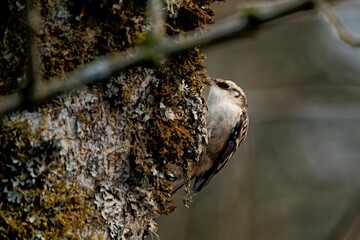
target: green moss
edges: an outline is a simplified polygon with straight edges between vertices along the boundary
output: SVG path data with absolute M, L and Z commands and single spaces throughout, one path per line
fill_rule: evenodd
M 92 61 L 98 56 L 105 55 L 109 53 L 123 51 L 134 45 L 141 34 L 141 28 L 145 14 L 145 5 L 146 1 L 126 1 L 120 4 L 116 0 L 108 1 L 99 0 L 91 1 L 86 0 L 72 1 L 61 1 L 54 3 L 55 1 L 41 0 L 41 14 L 45 21 L 44 31 L 40 35 L 40 46 L 43 62 L 44 79 L 49 79 L 55 76 L 59 76 L 63 77 L 66 73 L 85 63 Z M 62 14 L 62 18 L 63 22 L 59 21 L 59 14 Z M 60 5 L 63 9 L 58 10 Z
M 78 230 L 86 226 L 86 222 L 91 219 L 96 221 L 96 215 L 93 210 L 91 198 L 92 192 L 84 189 L 80 187 L 75 183 L 68 185 L 69 181 L 65 176 L 55 176 L 49 177 L 49 172 L 52 164 L 57 158 L 53 156 L 57 151 L 55 142 L 49 141 L 45 141 L 36 146 L 33 145 L 30 139 L 34 137 L 29 130 L 27 122 L 10 123 L 4 120 L 0 126 L 0 143 L 0 170 L 1 179 L 0 192 L 0 239 L 31 239 L 35 238 L 56 239 L 64 238 L 71 239 L 77 239 Z M 55 167 L 62 169 L 65 167 L 60 164 Z
M 186 32 L 197 28 L 201 28 L 205 26 L 205 24 L 213 23 L 214 12 L 211 8 L 211 4 L 216 1 L 212 0 L 203 0 L 201 1 L 188 1 L 181 6 L 177 13 L 176 17 L 169 17 L 167 21 L 168 25 L 167 30 L 169 34 L 175 34 L 179 32 Z
M 66 73 L 85 63 L 89 62 L 100 56 L 115 52 L 121 52 L 133 47 L 146 39 L 146 1 L 120 1 L 112 0 L 108 1 L 100 0 L 59 1 L 41 0 L 39 3 L 42 22 L 38 37 L 38 41 L 41 58 L 43 79 L 48 80 L 53 77 L 64 77 Z M 15 2 L 8 0 L 0 10 L 0 47 L 1 51 L 0 58 L 0 94 L 8 93 L 18 89 L 18 85 L 26 78 L 26 50 L 27 46 L 26 37 L 26 23 L 25 0 Z M 210 7 L 213 0 L 189 1 L 178 10 L 178 15 L 167 17 L 167 33 L 171 35 L 203 27 L 207 24 L 212 22 L 214 14 Z
M 118 131 L 122 137 L 121 141 L 129 140 L 131 147 L 129 155 L 130 172 L 116 178 L 119 182 L 113 181 L 113 190 L 123 184 L 131 191 L 123 206 L 124 212 L 132 218 L 136 218 L 136 211 L 151 212 L 151 217 L 170 212 L 174 209 L 170 187 L 174 177 L 181 174 L 186 175 L 189 161 L 194 161 L 199 154 L 197 148 L 204 143 L 196 137 L 203 136 L 199 129 L 206 127 L 199 117 L 203 112 L 204 101 L 199 94 L 205 85 L 203 80 L 206 76 L 203 63 L 205 55 L 199 50 L 193 50 L 171 58 L 149 70 L 149 66 L 114 75 L 109 79 L 86 89 L 99 94 L 99 102 L 106 101 L 109 113 L 103 114 L 110 117 L 114 132 Z M 0 126 L 0 175 L 2 183 L 0 187 L 0 237 L 10 239 L 31 238 L 39 234 L 47 239 L 76 238 L 77 230 L 82 229 L 91 218 L 91 227 L 99 220 L 93 206 L 93 193 L 78 185 L 76 179 L 67 175 L 63 162 L 59 160 L 57 145 L 58 139 L 43 140 L 30 130 L 27 121 L 14 123 L 3 121 Z M 64 77 L 66 73 L 98 57 L 109 53 L 124 52 L 140 43 L 146 44 L 148 28 L 146 18 L 146 1 L 90 0 L 39 0 L 42 23 L 38 37 L 42 74 L 45 81 L 55 77 Z M 26 30 L 24 1 L 7 1 L 6 7 L 0 8 L 0 48 L 2 52 L 0 58 L 0 95 L 18 89 L 18 83 L 25 79 L 26 55 L 25 28 Z M 211 0 L 189 1 L 166 18 L 166 34 L 173 35 L 202 27 L 213 21 L 213 12 L 210 8 Z M 84 129 L 90 129 L 96 116 L 105 113 L 98 105 L 74 113 L 75 121 L 84 125 Z M 55 100 L 42 107 L 46 113 L 47 107 L 55 119 L 65 106 L 62 100 Z M 95 193 L 108 178 L 99 175 L 94 181 Z M 149 119 L 143 122 L 136 112 L 140 106 Z M 81 141 L 99 140 L 89 132 Z M 143 93 L 138 92 L 149 76 L 151 80 Z M 112 160 L 119 166 L 126 166 L 119 157 Z M 144 199 L 151 197 L 151 207 Z M 134 96 L 139 96 L 139 100 L 133 101 Z M 113 229 L 121 228 L 120 224 Z
M 199 89 L 202 89 L 205 85 L 204 81 L 205 73 L 199 74 L 204 68 L 203 64 L 204 56 L 201 52 L 195 51 L 191 51 L 169 59 L 167 63 L 157 69 L 156 74 L 157 79 L 162 79 L 157 83 L 153 85 L 152 90 L 149 94 L 155 98 L 152 115 L 144 127 L 144 132 L 147 132 L 150 138 L 144 139 L 144 134 L 138 131 L 133 133 L 132 139 L 135 139 L 132 150 L 131 160 L 133 165 L 132 179 L 136 179 L 140 182 L 146 180 L 156 193 L 156 200 L 160 208 L 160 213 L 168 213 L 174 210 L 172 198 L 169 198 L 171 184 L 177 174 L 182 173 L 187 174 L 188 168 L 188 162 L 196 160 L 196 147 L 201 143 L 193 137 L 199 134 L 199 128 L 204 126 L 199 119 L 194 119 L 191 114 L 184 111 L 188 107 L 190 95 L 198 96 L 200 101 Z M 173 119 L 167 118 L 165 114 L 166 110 L 173 112 L 177 116 Z M 156 170 L 162 173 L 164 177 L 160 178 L 152 173 L 151 169 L 155 166 Z M 147 158 L 143 155 L 146 150 L 151 152 L 151 158 Z M 165 106 L 165 109 L 159 108 L 159 101 Z M 184 91 L 184 87 L 188 88 L 191 91 Z
M 2 6 L 0 9 L 0 95 L 8 94 L 17 90 L 19 84 L 23 78 L 25 73 L 24 69 L 26 65 L 26 58 L 23 56 L 27 46 L 26 39 L 25 6 L 25 0 L 16 1 L 6 0 L 2 2 Z

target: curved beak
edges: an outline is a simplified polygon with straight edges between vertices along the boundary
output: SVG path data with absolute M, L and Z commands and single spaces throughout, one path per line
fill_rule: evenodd
M 217 85 L 217 81 L 216 78 L 208 77 L 208 82 L 209 82 L 211 86 L 216 86 Z

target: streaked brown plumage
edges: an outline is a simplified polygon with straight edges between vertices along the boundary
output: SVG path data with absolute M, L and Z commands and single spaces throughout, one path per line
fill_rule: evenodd
M 208 110 L 206 114 L 207 128 L 209 139 L 208 143 L 204 152 L 200 157 L 200 161 L 191 163 L 190 177 L 195 179 L 193 187 L 193 191 L 196 193 L 206 186 L 231 158 L 233 154 L 245 138 L 248 130 L 247 98 L 242 89 L 233 82 L 229 80 L 219 79 L 212 79 L 212 85 L 208 97 Z M 173 182 L 172 189 L 173 193 L 177 191 L 183 184 L 183 179 L 179 179 Z

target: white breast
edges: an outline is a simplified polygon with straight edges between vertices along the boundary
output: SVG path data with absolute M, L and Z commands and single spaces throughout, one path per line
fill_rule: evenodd
M 216 87 L 212 86 L 209 93 L 208 102 L 208 111 L 206 114 L 207 125 L 207 129 L 209 134 L 209 143 L 208 150 L 211 150 L 207 154 L 215 156 L 220 152 L 224 145 L 234 128 L 242 113 L 242 109 L 240 107 L 225 90 L 220 89 Z

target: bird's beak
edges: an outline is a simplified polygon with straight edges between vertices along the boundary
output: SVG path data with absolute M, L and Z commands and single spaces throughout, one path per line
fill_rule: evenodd
M 215 78 L 210 77 L 209 76 L 208 81 L 211 86 L 216 86 L 217 80 Z

